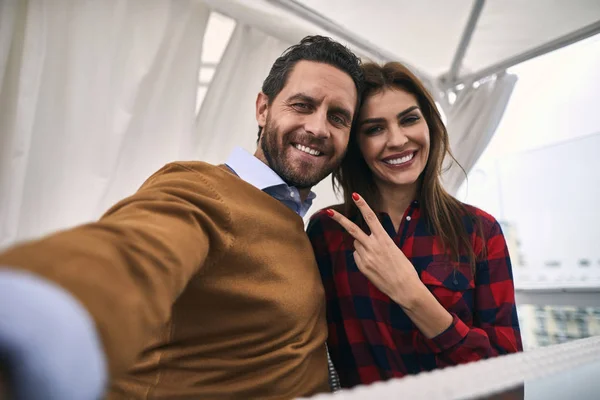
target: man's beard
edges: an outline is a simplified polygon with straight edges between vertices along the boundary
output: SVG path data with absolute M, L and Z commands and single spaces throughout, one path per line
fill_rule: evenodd
M 271 169 L 280 176 L 285 183 L 299 189 L 307 189 L 316 185 L 331 173 L 340 164 L 343 154 L 331 160 L 322 167 L 318 169 L 307 162 L 300 162 L 292 163 L 287 154 L 291 149 L 291 142 L 294 137 L 298 138 L 300 135 L 289 132 L 282 135 L 281 142 L 278 142 L 279 135 L 278 127 L 271 123 L 271 119 L 267 119 L 261 138 L 261 149 Z M 310 139 L 305 133 L 303 139 L 303 144 L 313 144 L 319 147 L 328 149 L 327 154 L 333 153 L 333 149 L 325 144 L 323 140 L 317 139 L 311 136 Z M 326 154 L 319 157 L 328 157 Z

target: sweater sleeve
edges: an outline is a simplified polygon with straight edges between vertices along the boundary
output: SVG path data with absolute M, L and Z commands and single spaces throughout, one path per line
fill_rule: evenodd
M 230 212 L 218 192 L 201 173 L 178 164 L 169 164 L 149 178 L 135 194 L 112 207 L 99 221 L 57 233 L 41 239 L 9 248 L 0 254 L 0 265 L 32 273 L 60 286 L 81 303 L 91 316 L 101 339 L 110 374 L 114 378 L 131 366 L 147 341 L 162 326 L 169 320 L 172 305 L 192 277 L 204 266 L 212 262 L 232 244 Z

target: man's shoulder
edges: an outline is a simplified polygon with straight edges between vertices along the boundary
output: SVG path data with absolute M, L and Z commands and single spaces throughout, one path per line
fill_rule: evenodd
M 224 171 L 225 166 L 221 164 L 213 164 L 201 161 L 173 161 L 166 164 L 163 168 L 174 168 L 194 173 L 211 174 L 218 174 Z
M 174 161 L 166 164 L 152 175 L 149 179 L 149 181 L 157 178 L 180 178 L 204 180 L 214 180 L 221 181 L 225 179 L 233 178 L 235 176 L 226 166 L 221 164 L 217 165 L 199 161 Z
M 146 179 L 140 187 L 141 191 L 156 189 L 170 192 L 175 191 L 180 195 L 187 191 L 199 194 L 202 193 L 220 198 L 224 197 L 224 193 L 232 192 L 236 188 L 240 181 L 235 174 L 224 165 L 215 165 L 200 161 L 174 161 L 166 164 Z

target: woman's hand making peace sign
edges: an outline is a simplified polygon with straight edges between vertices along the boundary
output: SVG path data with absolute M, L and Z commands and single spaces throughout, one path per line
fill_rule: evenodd
M 328 215 L 342 226 L 355 239 L 354 244 L 355 249 L 354 258 L 359 269 L 379 290 L 387 295 L 403 308 L 411 308 L 424 286 L 420 280 L 417 272 L 412 264 L 384 229 L 376 215 L 362 197 L 355 193 L 352 197 L 370 229 L 372 234 L 367 234 L 355 224 L 344 216 L 332 210 L 327 210 Z
M 452 324 L 453 318 L 421 281 L 416 270 L 412 264 L 383 228 L 376 215 L 364 200 L 358 194 L 354 193 L 353 198 L 371 231 L 369 236 L 355 224 L 342 215 L 332 210 L 327 210 L 328 215 L 346 229 L 354 239 L 354 258 L 358 268 L 379 290 L 387 295 L 396 303 L 401 306 L 409 317 L 427 338 L 432 338 L 444 331 Z

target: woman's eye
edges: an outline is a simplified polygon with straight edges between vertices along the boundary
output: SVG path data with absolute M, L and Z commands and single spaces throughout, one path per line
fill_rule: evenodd
M 374 126 L 367 128 L 364 132 L 366 133 L 364 134 L 371 135 L 376 134 L 382 131 L 383 129 L 382 127 L 378 126 Z
M 405 118 L 401 121 L 402 124 L 407 125 L 413 124 L 419 121 L 421 117 L 414 115 L 413 116 L 409 116 Z

